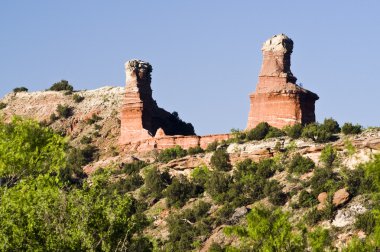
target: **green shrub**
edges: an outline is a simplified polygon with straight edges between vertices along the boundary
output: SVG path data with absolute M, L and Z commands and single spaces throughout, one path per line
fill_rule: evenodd
M 87 136 L 83 136 L 80 141 L 81 144 L 90 144 L 92 142 L 92 138 Z
M 245 140 L 246 138 L 246 132 L 242 131 L 238 129 L 231 129 L 232 140 L 230 141 L 235 142 L 241 142 Z
M 214 243 L 211 244 L 209 248 L 208 252 L 225 252 L 226 250 L 225 248 L 218 244 L 214 242 Z
M 73 86 L 71 86 L 67 80 L 60 80 L 62 81 L 53 84 L 49 89 L 49 90 L 54 91 L 63 91 L 61 90 L 69 91 L 73 91 Z
M 219 209 L 216 211 L 215 216 L 214 225 L 218 226 L 224 224 L 228 223 L 229 220 L 232 216 L 235 210 L 235 208 L 232 203 L 227 202 Z
M 83 101 L 85 98 L 84 97 L 77 94 L 74 94 L 73 97 L 73 99 L 75 103 L 79 103 Z
M 318 208 L 314 207 L 306 214 L 304 218 L 307 224 L 312 225 L 314 225 L 318 223 L 319 221 L 324 220 L 331 220 L 334 216 L 334 208 L 332 203 L 331 205 L 331 197 L 326 200 L 325 207 L 323 210 L 318 210 L 316 209 Z
M 7 106 L 7 104 L 3 102 L 0 102 L 0 110 L 6 108 Z
M 233 234 L 238 236 L 241 240 L 239 248 L 233 248 L 237 251 L 305 251 L 306 249 L 301 235 L 294 231 L 289 220 L 289 214 L 282 212 L 281 209 L 268 209 L 261 206 L 253 208 L 247 216 L 247 224 L 240 226 L 226 227 L 224 230 L 227 235 Z
M 252 129 L 247 132 L 247 140 L 261 140 L 265 138 L 268 133 L 270 129 L 270 128 L 269 124 L 265 122 L 260 122 L 256 127 Z
M 221 171 L 228 171 L 232 168 L 229 162 L 229 156 L 225 149 L 226 148 L 220 148 L 215 151 L 211 158 L 211 166 L 215 169 Z
M 57 107 L 56 112 L 58 113 L 59 117 L 67 118 L 73 115 L 73 109 L 70 107 L 66 105 L 62 105 L 60 103 Z
M 208 145 L 206 148 L 206 152 L 212 152 L 216 150 L 218 145 L 218 142 L 216 141 L 214 141 L 209 144 Z
M 299 207 L 311 207 L 317 204 L 318 202 L 318 200 L 312 194 L 305 190 L 302 190 L 299 195 L 299 198 L 298 203 Z
M 211 229 L 210 225 L 206 217 L 207 213 L 210 208 L 210 204 L 201 201 L 195 205 L 193 209 L 187 209 L 182 213 L 170 215 L 167 219 L 168 226 L 169 232 L 169 240 L 165 245 L 163 251 L 191 251 L 196 249 L 200 241 L 202 241 L 202 237 L 206 237 L 210 233 Z
M 332 240 L 330 235 L 329 230 L 321 228 L 322 227 L 318 227 L 313 230 L 314 231 L 308 233 L 308 242 L 311 248 L 311 251 L 316 252 L 320 252 L 329 250 L 330 249 Z
M 82 153 L 85 163 L 86 164 L 87 164 L 93 161 L 98 159 L 99 157 L 99 150 L 96 146 L 90 145 L 88 145 L 81 149 L 81 153 Z
M 334 165 L 333 164 L 337 157 L 337 152 L 335 148 L 333 148 L 331 144 L 327 144 L 321 152 L 320 159 L 322 163 L 323 163 L 326 168 L 330 168 Z
M 342 133 L 346 135 L 355 134 L 360 134 L 362 131 L 362 126 L 358 124 L 354 125 L 351 123 L 345 123 L 342 127 L 341 132 L 342 130 Z
M 201 153 L 205 152 L 204 151 L 200 146 L 195 146 L 197 147 L 190 147 L 187 151 L 187 152 L 189 155 L 193 155 Z
M 225 195 L 225 194 L 228 190 L 232 181 L 232 177 L 227 174 L 223 172 L 216 171 L 211 173 L 210 174 L 209 179 L 205 186 L 206 190 L 206 192 L 210 194 L 215 201 L 219 202 L 223 202 Z
M 323 143 L 328 142 L 334 139 L 333 137 L 333 133 L 329 131 L 322 125 L 315 123 L 310 123 L 304 127 L 302 133 L 302 137 L 308 138 L 313 140 L 314 141 L 319 143 Z
M 147 165 L 147 163 L 143 161 L 139 160 L 128 163 L 122 163 L 121 166 L 121 173 L 124 173 L 130 175 L 134 174 L 138 174 L 142 168 L 146 167 Z
M 289 164 L 289 165 L 288 169 L 289 173 L 303 174 L 310 171 L 315 168 L 315 163 L 308 157 L 304 158 L 301 154 L 297 153 L 292 158 Z
M 163 190 L 171 183 L 171 179 L 169 173 L 166 171 L 162 173 L 161 173 L 155 168 L 153 168 L 148 170 L 146 174 L 144 179 L 145 189 L 148 195 L 149 195 L 155 198 L 161 198 L 163 195 Z
M 191 174 L 192 180 L 195 184 L 200 186 L 203 187 L 204 187 L 208 180 L 210 175 L 210 172 L 207 166 L 202 166 L 194 168 Z
M 22 92 L 28 92 L 28 89 L 25 87 L 17 87 L 13 89 L 14 94 L 15 93 Z
M 372 211 L 368 211 L 364 213 L 359 215 L 356 217 L 355 228 L 362 230 L 368 235 L 372 233 L 373 233 L 375 227 L 376 221 L 374 214 L 373 215 Z
M 271 138 L 282 137 L 280 136 L 285 136 L 286 134 L 285 132 L 277 128 L 270 126 L 269 130 L 265 137 L 265 139 Z
M 277 180 L 270 180 L 265 184 L 264 191 L 265 196 L 267 196 L 269 200 L 269 202 L 273 204 L 274 205 L 281 205 L 285 204 L 287 199 L 287 195 L 281 191 L 283 187 L 282 187 Z
M 167 202 L 168 206 L 181 207 L 185 204 L 187 200 L 195 196 L 199 193 L 195 185 L 188 181 L 185 177 L 182 176 L 178 178 L 176 177 L 172 178 L 172 183 L 167 187 L 165 191 L 165 195 L 167 198 Z
M 95 124 L 94 127 L 94 129 L 98 131 L 102 129 L 102 125 L 99 124 Z
M 301 137 L 303 128 L 302 124 L 297 123 L 291 126 L 285 126 L 282 130 L 286 132 L 286 135 L 293 139 L 297 139 Z
M 326 118 L 323 123 L 322 126 L 326 131 L 331 133 L 334 134 L 340 133 L 341 130 L 339 125 L 337 121 L 331 118 Z
M 60 118 L 54 113 L 53 112 L 50 116 L 50 122 L 54 122 Z
M 325 168 L 318 168 L 314 170 L 314 174 L 310 181 L 312 192 L 312 193 L 316 198 L 321 192 L 325 192 L 336 191 L 334 190 L 340 187 L 343 186 L 343 182 L 337 180 L 336 176 L 331 169 Z
M 167 162 L 174 159 L 186 156 L 188 152 L 181 147 L 179 146 L 175 146 L 177 147 L 165 149 L 160 152 L 157 159 L 158 159 L 158 161 L 166 163 Z
M 94 113 L 93 113 L 90 119 L 89 117 L 86 121 L 87 124 L 90 125 L 91 125 L 103 119 L 103 118 Z

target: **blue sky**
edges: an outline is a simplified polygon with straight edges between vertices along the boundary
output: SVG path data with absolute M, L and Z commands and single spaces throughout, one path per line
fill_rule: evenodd
M 42 90 L 62 79 L 67 79 L 77 89 L 94 89 L 105 85 L 124 86 L 124 61 L 135 58 L 146 60 L 153 65 L 152 83 L 153 95 L 159 105 L 169 111 L 177 111 L 182 119 L 192 122 L 198 134 L 220 133 L 229 132 L 231 128 L 245 128 L 249 109 L 249 93 L 254 91 L 261 63 L 261 44 L 274 34 L 285 33 L 295 42 L 292 58 L 292 72 L 305 87 L 321 96 L 316 105 L 317 120 L 321 121 L 326 117 L 333 117 L 341 123 L 348 121 L 368 126 L 380 126 L 380 83 L 379 79 L 380 67 L 380 1 L 211 1 L 200 0 L 184 1 L 120 1 L 72 0 L 60 1 L 0 0 L 0 97 L 4 96 L 15 87 L 26 86 L 31 91 Z

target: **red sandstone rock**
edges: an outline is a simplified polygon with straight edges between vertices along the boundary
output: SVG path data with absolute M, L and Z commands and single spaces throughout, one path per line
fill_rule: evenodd
M 337 206 L 341 205 L 345 203 L 349 200 L 349 194 L 345 188 L 342 188 L 334 193 L 333 198 L 333 203 L 336 207 Z
M 296 123 L 309 123 L 315 121 L 315 101 L 319 99 L 317 95 L 303 88 L 296 84 L 296 77 L 294 77 L 290 69 L 290 58 L 293 48 L 293 41 L 284 34 L 280 34 L 273 37 L 265 42 L 262 47 L 263 57 L 263 61 L 259 77 L 259 82 L 256 88 L 256 92 L 250 95 L 250 110 L 248 120 L 247 129 L 251 129 L 261 122 L 266 122 L 275 127 L 281 128 L 287 125 L 292 125 Z
M 317 206 L 317 210 L 319 210 L 320 211 L 325 209 L 326 207 L 326 202 L 328 195 L 326 192 L 323 192 L 319 194 L 317 198 L 319 202 L 319 204 Z
M 123 106 L 121 112 L 121 134 L 119 142 L 122 145 L 152 138 L 160 127 L 166 135 L 195 135 L 194 130 L 192 125 L 184 122 L 178 118 L 178 114 L 174 113 L 170 113 L 158 107 L 156 101 L 152 98 L 151 77 L 152 66 L 146 62 L 138 60 L 132 60 L 125 63 L 126 77 L 126 93 Z

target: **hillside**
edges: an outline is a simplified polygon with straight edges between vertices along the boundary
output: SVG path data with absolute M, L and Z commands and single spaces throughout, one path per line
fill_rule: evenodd
M 378 174 L 380 162 L 375 157 L 380 151 L 380 128 L 366 129 L 358 134 L 333 133 L 331 137 L 319 142 L 305 137 L 294 139 L 276 131 L 277 137 L 271 137 L 267 131 L 259 140 L 248 139 L 249 132 L 235 132 L 230 140 L 209 145 L 206 150 L 192 148 L 187 151 L 177 147 L 161 151 L 129 152 L 119 148 L 120 122 L 119 113 L 125 89 L 117 87 L 105 87 L 96 90 L 80 91 L 67 94 L 63 91 L 51 91 L 10 93 L 0 100 L 6 107 L 1 110 L 4 120 L 9 123 L 14 115 L 33 119 L 65 136 L 71 146 L 82 149 L 90 145 L 98 149 L 98 155 L 81 167 L 87 174 L 81 183 L 96 187 L 100 175 L 108 181 L 102 187 L 112 189 L 124 197 L 131 196 L 143 205 L 141 212 L 147 219 L 140 233 L 136 233 L 134 237 L 148 237 L 152 245 L 140 245 L 142 251 L 149 251 L 153 245 L 158 251 L 223 251 L 226 246 L 238 247 L 245 245 L 259 246 L 252 237 L 238 238 L 236 230 L 225 228 L 240 225 L 243 229 L 252 224 L 246 217 L 254 213 L 264 221 L 271 214 L 256 210 L 263 206 L 269 209 L 278 208 L 287 213 L 287 218 L 297 238 L 281 229 L 288 224 L 278 212 L 282 222 L 270 234 L 260 230 L 254 231 L 265 235 L 272 235 L 272 240 L 278 242 L 279 237 L 284 236 L 284 244 L 288 244 L 293 251 L 336 249 L 343 249 L 355 236 L 362 240 L 375 232 L 366 218 L 376 218 L 376 212 L 372 212 L 378 204 L 376 181 L 370 179 Z M 57 108 L 59 104 L 71 108 L 67 116 L 52 120 L 52 113 L 58 115 Z M 295 241 L 306 234 L 306 245 Z M 76 102 L 73 95 L 84 97 L 82 101 Z M 110 244 L 116 244 L 118 240 L 111 240 Z M 117 250 L 123 251 L 118 244 Z M 128 245 L 124 251 L 130 251 Z M 370 170 L 371 165 L 377 169 Z M 367 184 L 374 185 L 368 189 Z M 236 235 L 226 235 L 230 232 Z

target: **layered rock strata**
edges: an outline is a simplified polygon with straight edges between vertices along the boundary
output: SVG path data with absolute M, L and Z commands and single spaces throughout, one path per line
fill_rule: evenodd
M 160 137 L 168 135 L 195 135 L 193 127 L 190 123 L 185 123 L 179 118 L 177 113 L 170 113 L 161 108 L 158 107 L 156 101 L 152 98 L 151 79 L 152 66 L 148 63 L 140 60 L 132 60 L 125 63 L 126 81 L 126 92 L 121 112 L 121 129 L 120 144 L 126 144 L 140 141 L 152 138 L 156 135 Z
M 296 84 L 297 79 L 292 73 L 290 68 L 291 64 L 291 55 L 293 48 L 293 42 L 290 38 L 283 34 L 279 34 L 274 36 L 265 42 L 262 48 L 263 60 L 256 91 L 250 95 L 250 110 L 248 120 L 247 129 L 251 129 L 261 122 L 266 122 L 275 127 L 281 128 L 287 125 L 291 125 L 298 123 L 306 124 L 311 122 L 315 122 L 315 101 L 319 99 L 318 95 L 312 92 L 307 90 Z

